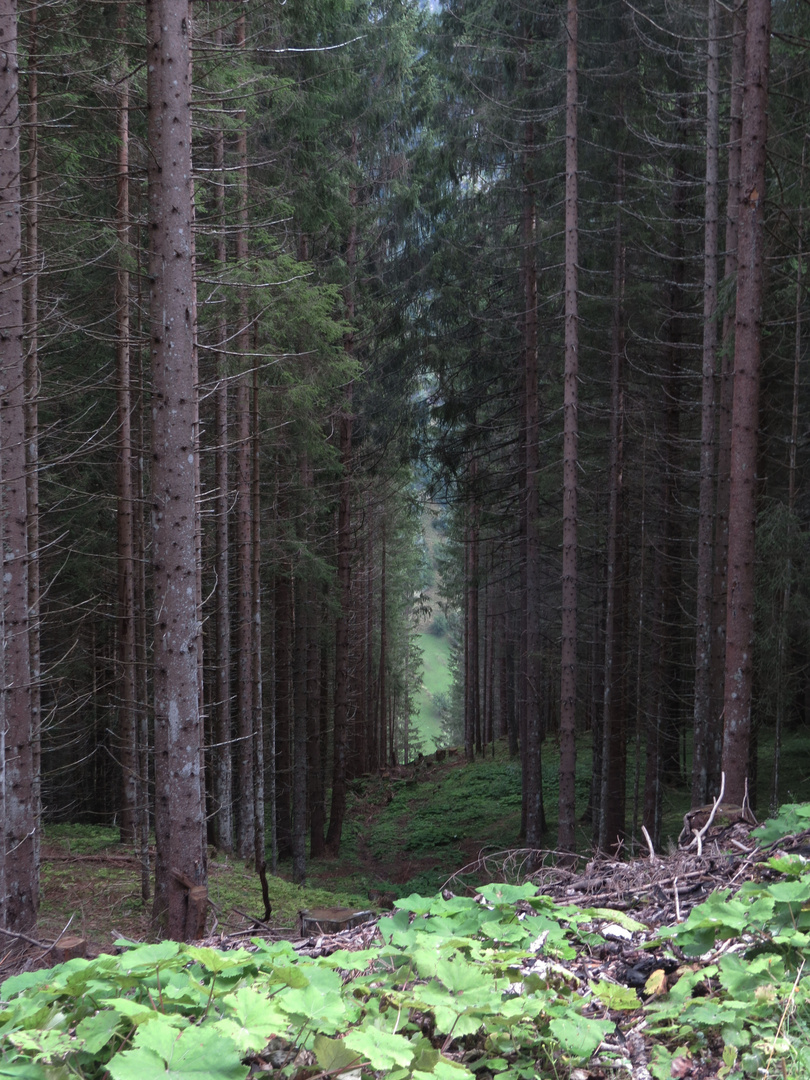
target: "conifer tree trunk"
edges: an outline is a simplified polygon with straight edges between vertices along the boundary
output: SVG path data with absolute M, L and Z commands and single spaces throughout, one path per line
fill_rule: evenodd
M 211 767 L 215 843 L 221 851 L 230 852 L 233 848 L 231 691 L 230 687 L 231 647 L 229 520 L 229 412 L 226 344 L 228 337 L 227 321 L 223 313 L 218 320 L 216 329 L 218 378 L 215 393 L 215 557 L 216 579 L 214 742 Z M 221 124 L 214 132 L 213 147 L 213 162 L 217 224 L 216 257 L 219 270 L 224 273 L 227 262 L 226 217 L 225 196 L 226 184 L 224 134 Z M 222 30 L 217 28 L 215 45 L 222 46 Z
M 287 857 L 292 852 L 292 830 L 291 803 L 293 783 L 292 772 L 292 645 L 294 617 L 293 607 L 292 577 L 286 560 L 277 570 L 275 592 L 275 683 L 274 687 L 276 747 L 274 767 L 276 775 L 276 828 L 279 857 Z M 282 503 L 278 511 L 282 517 L 286 511 L 286 503 Z
M 136 696 L 138 708 L 138 762 L 140 787 L 139 820 L 139 856 L 141 871 L 141 897 L 147 902 L 151 895 L 151 864 L 149 847 L 151 842 L 149 786 L 150 764 L 150 726 L 148 653 L 147 544 L 145 461 L 148 451 L 144 410 L 145 392 L 144 349 L 138 346 L 137 393 L 133 418 L 133 428 L 136 433 L 137 449 L 134 462 L 134 487 L 135 495 L 134 516 L 136 658 Z M 144 338 L 141 315 L 144 309 L 139 284 L 144 275 L 139 273 L 135 311 L 138 322 L 136 331 L 139 342 Z M 138 266 L 142 265 L 140 244 L 136 253 Z
M 307 631 L 306 688 L 307 730 L 307 796 L 310 827 L 310 858 L 321 858 L 326 850 L 325 839 L 325 802 L 323 766 L 321 751 L 321 725 L 320 711 L 322 696 L 320 692 L 321 663 L 318 645 L 318 606 L 314 588 L 310 583 L 307 588 L 308 595 L 307 606 L 309 617 Z
M 560 719 L 560 774 L 558 848 L 562 851 L 575 851 L 575 766 L 577 623 L 577 563 L 578 353 L 578 141 L 577 132 L 578 84 L 577 69 L 578 19 L 577 0 L 569 0 L 567 22 L 566 166 L 565 219 L 565 364 L 564 389 L 563 496 L 561 706 Z
M 267 644 L 268 661 L 267 684 L 269 689 L 266 731 L 266 798 L 270 813 L 270 851 L 271 873 L 276 875 L 278 868 L 278 830 L 277 807 L 277 769 L 276 765 L 277 735 L 276 698 L 275 694 L 276 670 L 275 613 L 273 609 L 268 625 Z M 275 583 L 270 591 L 275 600 Z
M 470 575 L 468 583 L 471 672 L 471 712 L 473 737 L 475 753 L 482 753 L 481 700 L 480 612 L 480 536 L 479 513 L 474 486 L 472 512 L 470 527 Z M 473 484 L 477 473 L 477 460 L 473 460 Z
M 26 434 L 26 495 L 29 562 L 28 567 L 29 640 L 31 680 L 32 768 L 34 788 L 34 812 L 39 827 L 41 808 L 41 669 L 39 479 L 39 426 L 38 405 L 40 376 L 38 323 L 39 323 L 39 51 L 38 3 L 31 3 L 28 19 L 28 158 L 26 170 L 26 262 L 25 322 L 26 344 L 25 368 Z M 40 866 L 39 850 L 41 830 L 38 826 L 35 835 L 35 873 L 38 882 Z
M 253 648 L 253 545 L 252 514 L 250 370 L 246 359 L 236 387 L 237 435 L 236 465 L 237 473 L 235 509 L 238 589 L 237 594 L 237 684 L 236 688 L 237 738 L 236 760 L 238 802 L 236 848 L 242 858 L 253 855 L 255 845 L 254 826 L 255 815 L 253 765 L 254 761 Z M 246 113 L 241 109 L 238 115 L 237 152 L 239 213 L 236 234 L 236 262 L 243 271 L 247 268 L 249 226 Z M 251 349 L 247 296 L 244 290 L 239 301 L 239 325 L 236 340 L 236 351 L 246 357 Z M 236 23 L 236 48 L 245 49 L 245 17 L 243 12 Z
M 134 516 L 130 375 L 130 261 L 129 156 L 129 79 L 124 76 L 119 82 L 117 107 L 118 157 L 116 228 L 120 260 L 116 272 L 116 354 L 118 447 L 117 478 L 118 628 L 117 642 L 119 745 L 122 779 L 120 835 L 123 843 L 135 843 L 139 804 L 141 800 L 138 765 L 136 694 L 136 628 L 135 605 Z M 118 4 L 118 30 L 122 38 L 126 25 L 126 5 Z
M 340 458 L 342 470 L 339 485 L 337 533 L 337 577 L 340 607 L 335 623 L 335 673 L 332 790 L 328 832 L 326 838 L 326 847 L 334 857 L 339 851 L 346 806 L 346 782 L 349 692 L 349 609 L 351 601 L 351 485 L 350 475 L 352 432 L 352 417 L 346 410 L 339 419 Z M 352 401 L 349 388 L 348 407 Z M 347 341 L 346 347 L 349 352 L 352 347 Z
M 374 662 L 374 530 L 370 526 L 367 531 L 366 553 L 365 626 L 364 640 L 365 656 L 364 696 L 365 702 L 366 731 L 363 750 L 362 767 L 363 772 L 369 771 L 378 765 L 378 742 L 376 720 Z M 366 499 L 366 517 L 370 521 L 370 498 Z
M 799 210 L 796 234 L 797 243 L 795 282 L 793 391 L 791 415 L 791 427 L 788 456 L 788 510 L 791 533 L 795 530 L 793 515 L 795 511 L 797 455 L 802 352 L 804 284 L 803 256 L 804 236 L 804 213 L 803 200 L 807 139 L 806 134 L 802 144 Z M 779 805 L 782 741 L 787 709 L 788 687 L 787 655 L 789 634 L 789 619 L 793 582 L 793 559 L 788 554 L 777 637 L 777 697 L 774 727 L 774 755 L 771 786 L 770 810 L 775 814 Z
M 252 533 L 250 399 L 249 373 L 243 372 L 239 377 L 236 394 L 237 426 L 237 472 L 235 510 L 237 541 L 237 594 L 236 727 L 237 731 L 236 764 L 237 816 L 236 850 L 245 859 L 253 853 L 254 845 L 253 761 L 254 757 L 253 700 L 253 571 L 252 560 L 253 550 Z
M 292 877 L 295 884 L 304 884 L 306 877 L 307 791 L 308 768 L 307 757 L 308 724 L 307 683 L 308 640 L 309 634 L 308 622 L 310 613 L 303 582 L 298 578 L 296 582 L 293 666 L 293 760 L 292 837 Z
M 196 411 L 194 342 L 193 207 L 191 156 L 190 13 L 189 0 L 147 0 L 147 20 L 149 135 L 150 338 L 152 353 L 152 486 L 155 631 L 154 662 L 155 740 L 155 828 L 157 848 L 154 916 L 169 939 L 184 940 L 200 937 L 204 930 L 207 886 L 205 813 L 201 761 L 203 730 L 200 708 L 198 654 L 202 644 L 197 600 Z
M 293 687 L 293 718 L 292 845 L 292 876 L 296 883 L 303 884 L 306 877 L 306 854 L 308 783 L 308 740 L 310 711 L 309 706 L 309 646 L 311 634 L 312 607 L 310 583 L 305 578 L 307 568 L 300 566 L 294 580 Z M 312 470 L 305 453 L 300 466 L 300 484 L 304 499 L 311 498 Z M 309 507 L 299 511 L 299 541 L 303 549 L 307 542 Z
M 35 925 L 37 913 L 36 812 L 35 797 L 28 600 L 28 554 L 26 484 L 25 366 L 23 344 L 23 269 L 21 263 L 21 186 L 17 0 L 1 0 L 0 5 L 0 276 L 0 480 L 2 499 L 0 506 L 0 534 L 4 567 L 0 632 L 2 639 L 2 687 L 0 691 L 0 773 L 3 816 L 0 849 L 0 927 L 14 931 L 28 931 Z
M 468 497 L 465 554 L 465 617 L 464 640 L 465 673 L 464 684 L 464 732 L 465 754 L 468 761 L 472 761 L 476 753 L 481 751 L 480 727 L 479 615 L 478 552 L 479 546 L 477 512 L 475 493 L 477 462 L 474 457 L 469 466 L 468 479 L 470 490 Z
M 356 586 L 352 591 L 351 623 L 354 628 L 353 647 L 350 660 L 355 676 L 355 718 L 350 730 L 350 748 L 347 779 L 352 779 L 367 772 L 368 738 L 368 675 L 367 652 L 368 642 L 366 633 L 368 602 L 368 569 L 365 563 L 367 545 L 362 538 L 354 544 L 356 561 L 353 576 Z
M 521 748 L 523 779 L 523 828 L 527 846 L 539 849 L 544 825 L 542 786 L 541 748 L 543 739 L 540 689 L 541 642 L 540 625 L 541 591 L 539 533 L 539 428 L 536 236 L 536 214 L 534 184 L 534 125 L 530 119 L 526 125 L 523 153 L 523 187 L 521 221 L 522 263 L 524 312 L 522 329 L 523 395 L 523 574 L 525 579 L 523 645 L 521 652 L 522 688 Z M 528 72 L 523 72 L 524 85 L 528 83 Z
M 707 114 L 705 204 L 704 268 L 700 478 L 697 549 L 696 630 L 692 796 L 692 806 L 701 806 L 708 800 L 708 739 L 710 730 L 713 566 L 714 449 L 715 415 L 714 392 L 717 352 L 716 320 L 719 249 L 719 96 L 720 16 L 718 0 L 708 0 Z
M 682 530 L 679 512 L 682 501 L 680 492 L 681 358 L 684 319 L 685 207 L 686 176 L 681 149 L 685 142 L 686 118 L 685 96 L 681 95 L 678 105 L 680 139 L 672 163 L 672 222 L 668 274 L 668 306 L 665 344 L 662 360 L 661 392 L 663 397 L 657 455 L 660 460 L 660 473 L 653 569 L 653 640 L 646 751 L 644 823 L 656 846 L 660 840 L 663 779 L 679 780 L 679 741 L 682 724 L 679 681 L 679 627 L 681 619 L 681 556 Z
M 380 633 L 377 690 L 378 742 L 378 764 L 385 768 L 389 763 L 389 752 L 387 714 L 387 692 L 386 679 L 387 657 L 387 616 L 386 609 L 387 591 L 386 578 L 387 574 L 386 559 L 386 526 L 383 518 L 381 529 L 381 563 L 380 586 Z
M 733 390 L 733 356 L 734 310 L 724 313 L 722 332 L 721 368 L 717 402 L 717 483 L 715 503 L 711 667 L 711 704 L 706 742 L 706 792 L 708 797 L 719 790 L 722 743 L 726 637 L 726 612 L 727 598 L 729 487 L 731 451 L 731 421 Z M 732 56 L 727 178 L 724 280 L 730 283 L 736 277 L 739 212 L 743 85 L 745 74 L 745 0 L 740 0 L 731 15 Z
M 663 399 L 659 456 L 661 460 L 657 531 L 653 569 L 653 640 L 645 762 L 644 823 L 656 846 L 660 843 L 662 804 L 662 779 L 676 771 L 679 724 L 677 675 L 678 669 L 677 631 L 680 611 L 680 526 L 677 515 L 681 501 L 679 492 L 680 398 L 680 349 L 683 333 L 682 323 L 684 262 L 684 236 L 683 232 L 685 176 L 680 159 L 676 154 L 673 170 L 673 230 L 670 259 L 667 334 L 662 381 Z
M 254 846 L 255 864 L 258 872 L 266 866 L 265 773 L 265 734 L 262 660 L 263 656 L 262 635 L 261 549 L 262 545 L 260 452 L 261 448 L 259 378 L 258 367 L 254 367 L 253 376 L 252 420 L 252 489 L 251 493 L 252 509 L 252 560 L 252 650 L 251 665 L 253 713 L 253 776 Z
M 771 0 L 748 0 L 743 112 L 734 377 L 729 508 L 728 582 L 724 708 L 723 770 L 726 775 L 726 799 L 740 805 L 746 793 L 751 720 L 754 631 L 754 573 L 759 392 L 764 264 L 764 211 Z
M 623 447 L 624 353 L 625 349 L 624 296 L 625 258 L 621 208 L 624 202 L 625 168 L 624 155 L 620 152 L 617 163 L 616 212 L 611 350 L 610 456 L 609 462 L 607 564 L 604 665 L 598 844 L 601 851 L 616 850 L 625 835 L 626 739 L 625 703 L 623 694 L 625 653 L 623 527 L 624 502 L 623 481 L 624 451 Z
M 340 607 L 335 623 L 335 673 L 332 795 L 326 847 L 334 857 L 339 851 L 346 806 L 346 779 L 348 744 L 349 688 L 349 614 L 351 603 L 351 544 L 352 524 L 351 513 L 352 407 L 353 385 L 350 381 L 346 389 L 346 405 L 339 418 L 339 449 L 341 470 L 338 499 L 337 544 L 337 577 Z M 357 186 L 352 184 L 349 199 L 352 214 L 346 250 L 346 263 L 349 281 L 344 291 L 345 315 L 350 328 L 344 336 L 344 350 L 350 358 L 354 353 L 354 334 L 351 328 L 355 315 L 355 275 L 357 256 Z M 358 149 L 357 131 L 353 130 L 350 151 L 350 164 L 356 168 Z
M 482 697 L 482 739 L 484 748 L 491 743 L 494 757 L 494 636 L 492 632 L 493 616 L 493 593 L 490 585 L 493 562 L 491 548 L 487 544 L 487 583 L 484 594 L 483 620 Z
M 509 756 L 514 756 L 517 748 L 512 746 L 510 732 L 514 732 L 514 718 L 511 703 L 509 672 L 509 647 L 507 603 L 509 599 L 504 589 L 501 595 L 501 608 L 498 612 L 494 621 L 494 640 L 498 643 L 497 658 L 498 711 L 496 733 L 498 738 L 509 738 Z

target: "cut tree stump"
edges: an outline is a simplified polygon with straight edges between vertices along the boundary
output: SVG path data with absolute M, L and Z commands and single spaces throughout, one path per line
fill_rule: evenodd
M 67 936 L 61 938 L 52 948 L 53 964 L 60 964 L 75 958 L 87 958 L 87 939 L 76 936 Z
M 353 928 L 375 917 L 375 913 L 369 910 L 361 910 L 338 907 L 304 909 L 299 912 L 299 930 L 302 937 L 315 935 L 330 934 Z

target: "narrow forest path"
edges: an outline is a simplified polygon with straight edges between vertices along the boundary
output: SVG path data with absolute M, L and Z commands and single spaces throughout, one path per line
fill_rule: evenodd
M 366 893 L 379 891 L 400 896 L 415 892 L 433 894 L 451 876 L 478 859 L 481 852 L 493 852 L 519 844 L 520 807 L 520 764 L 510 759 L 503 744 L 494 758 L 467 763 L 459 747 L 426 756 L 418 763 L 384 771 L 381 775 L 358 778 L 351 783 L 344 845 L 339 860 L 311 864 L 311 880 L 326 887 L 347 888 L 352 881 Z

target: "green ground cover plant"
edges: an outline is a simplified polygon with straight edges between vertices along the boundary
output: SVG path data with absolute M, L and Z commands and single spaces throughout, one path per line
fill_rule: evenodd
M 339 952 L 315 961 L 297 956 L 288 942 L 253 941 L 254 949 L 226 952 L 168 942 L 143 946 L 119 941 L 122 954 L 72 960 L 56 968 L 14 976 L 0 987 L 0 1035 L 6 1048 L 0 1076 L 44 1080 L 73 1077 L 139 1080 L 170 1076 L 237 1080 L 248 1075 L 251 1059 L 271 1043 L 286 1050 L 290 1062 L 279 1071 L 287 1077 L 300 1071 L 300 1050 L 309 1050 L 320 1068 L 332 1075 L 383 1072 L 392 1080 L 462 1080 L 474 1074 L 444 1052 L 473 1035 L 480 1039 L 484 1058 L 507 1077 L 523 1077 L 540 1056 L 574 1062 L 587 1060 L 613 1024 L 584 1014 L 587 1001 L 576 993 L 575 981 L 545 967 L 523 977 L 521 967 L 541 934 L 547 958 L 575 955 L 571 939 L 589 914 L 553 905 L 528 885 L 483 887 L 480 900 L 410 897 L 399 902 L 396 914 L 379 922 L 384 945 L 361 953 Z M 528 904 L 530 913 L 519 918 L 514 902 Z
M 719 890 L 692 910 L 685 923 L 661 931 L 660 937 L 677 945 L 687 957 L 709 957 L 710 962 L 687 968 L 666 996 L 647 1005 L 648 1031 L 664 1040 L 657 1053 L 657 1076 L 662 1080 L 671 1075 L 671 1058 L 666 1049 L 677 1043 L 676 1052 L 700 1053 L 719 1039 L 722 1046 L 723 1067 L 719 1075 L 731 1078 L 768 1074 L 775 1060 L 793 1075 L 810 1076 L 810 984 L 802 977 L 810 955 L 810 877 L 805 859 L 772 858 L 767 864 L 787 878 L 768 884 L 747 881 L 733 898 L 728 890 Z M 717 948 L 720 942 L 734 947 Z
M 13 976 L 0 987 L 0 1077 L 24 1080 L 164 1080 L 244 1080 L 252 1070 L 272 1071 L 281 1079 L 344 1077 L 348 1080 L 443 1080 L 563 1078 L 597 1058 L 600 1071 L 618 1076 L 631 1070 L 619 1034 L 644 1027 L 651 1073 L 660 1080 L 700 1067 L 724 1080 L 774 1076 L 810 1077 L 810 983 L 803 977 L 810 954 L 810 871 L 802 856 L 774 856 L 763 864 L 763 880 L 746 882 L 734 896 L 726 889 L 712 894 L 682 922 L 651 937 L 643 926 L 622 912 L 557 905 L 531 885 L 487 884 L 474 896 L 411 895 L 398 901 L 395 912 L 379 921 L 381 944 L 358 952 L 340 951 L 315 959 L 297 954 L 289 942 L 253 939 L 250 947 L 224 951 L 169 942 L 147 945 L 118 941 L 119 953 Z M 681 966 L 670 979 L 655 970 L 641 993 L 606 978 L 584 979 L 572 961 L 605 945 L 606 921 L 636 936 L 640 947 L 668 947 Z M 760 831 L 759 843 L 770 843 L 796 822 L 810 821 L 810 807 L 790 806 Z

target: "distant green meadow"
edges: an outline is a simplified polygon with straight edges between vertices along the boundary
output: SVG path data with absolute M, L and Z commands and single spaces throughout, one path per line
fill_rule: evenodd
M 415 718 L 415 723 L 425 743 L 425 753 L 432 752 L 439 737 L 441 729 L 441 719 L 434 703 L 435 695 L 449 692 L 453 680 L 448 666 L 450 654 L 450 641 L 446 633 L 440 636 L 427 632 L 423 632 L 417 636 L 418 645 L 423 652 L 422 663 L 422 686 L 416 698 L 418 714 Z

